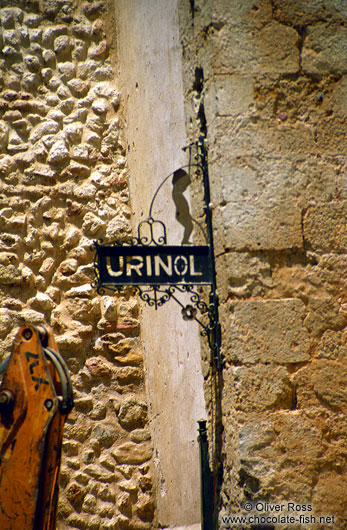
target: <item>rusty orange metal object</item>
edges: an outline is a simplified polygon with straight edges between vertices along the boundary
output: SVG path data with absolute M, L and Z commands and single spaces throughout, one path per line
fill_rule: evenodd
M 21 327 L 16 336 L 12 354 L 4 377 L 0 387 L 0 530 L 55 530 L 56 511 L 58 496 L 58 484 L 63 428 L 68 413 L 72 406 L 72 391 L 65 364 L 59 354 L 52 332 L 47 328 L 35 328 L 28 325 Z M 65 393 L 68 386 L 70 396 L 60 395 L 63 387 Z

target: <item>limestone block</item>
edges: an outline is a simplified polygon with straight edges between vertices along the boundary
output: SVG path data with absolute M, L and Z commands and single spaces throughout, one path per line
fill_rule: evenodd
M 59 104 L 59 109 L 67 115 L 71 113 L 75 105 L 75 103 L 74 99 L 70 98 L 68 98 L 64 100 Z
M 40 43 L 42 38 L 42 29 L 40 28 L 37 28 L 29 30 L 29 38 L 31 42 Z
M 270 410 L 291 409 L 293 404 L 293 390 L 289 378 L 287 370 L 282 366 L 266 365 L 257 365 L 252 367 L 240 366 L 228 368 L 224 371 L 224 402 L 223 409 L 227 411 L 230 407 L 230 403 L 233 403 L 236 409 L 243 412 L 250 412 Z
M 226 359 L 235 362 L 249 363 L 266 362 L 273 362 L 286 364 L 301 362 L 309 359 L 309 349 L 310 345 L 308 333 L 303 324 L 305 316 L 305 307 L 302 301 L 294 298 L 285 300 L 277 300 L 237 302 L 233 302 L 230 307 L 231 313 L 230 324 L 228 323 L 230 338 L 230 350 L 226 354 Z
M 338 114 L 344 117 L 347 113 L 347 76 L 343 76 L 339 83 L 337 85 L 334 91 L 334 96 L 335 108 Z
M 72 43 L 71 39 L 67 36 L 63 35 L 56 38 L 55 38 L 53 47 L 54 51 L 60 60 L 67 58 L 71 53 L 72 47 Z
M 208 96 L 205 99 L 205 109 L 209 115 L 209 106 L 211 106 L 211 111 L 217 111 L 217 115 L 237 115 L 246 113 L 254 101 L 253 79 L 248 77 L 237 75 L 230 76 L 216 76 L 214 79 L 214 83 L 213 90 L 208 92 Z
M 29 309 L 24 309 L 18 313 L 19 321 L 20 321 L 20 325 L 22 325 L 27 322 L 28 323 L 34 325 L 44 325 L 45 323 L 45 317 L 43 313 L 39 312 Z
M 91 46 L 88 51 L 88 56 L 92 59 L 99 59 L 99 60 L 104 58 L 107 57 L 108 53 L 108 45 L 106 40 L 102 40 L 101 42 L 96 45 Z
M 66 492 L 66 495 L 69 501 L 72 505 L 80 505 L 85 495 L 85 490 L 80 485 L 76 483 L 72 483 L 69 487 Z
M 17 47 L 21 44 L 21 35 L 19 31 L 14 29 L 8 29 L 10 30 L 5 30 L 2 35 L 4 44 L 7 45 Z
M 57 133 L 59 130 L 59 126 L 57 122 L 52 120 L 48 120 L 41 123 L 40 123 L 35 127 L 32 130 L 29 138 L 32 143 L 36 142 L 44 136 L 46 135 L 53 134 Z
M 97 402 L 92 411 L 89 413 L 89 417 L 93 419 L 94 420 L 100 420 L 105 419 L 107 412 L 107 410 L 103 403 L 99 402 Z M 104 463 L 105 467 L 107 467 Z M 102 463 L 101 460 L 100 463 Z M 111 467 L 109 466 L 108 466 L 109 468 Z
M 8 124 L 4 121 L 1 120 L 0 123 L 0 145 L 2 149 L 5 149 L 7 146 L 8 141 L 9 129 Z
M 145 443 L 139 444 L 131 442 L 127 442 L 117 447 L 118 448 L 112 451 L 112 455 L 115 459 L 117 463 L 122 464 L 141 464 L 147 461 L 151 458 L 152 454 L 152 450 L 150 445 Z
M 82 81 L 81 79 L 75 78 L 68 81 L 67 85 L 71 91 L 72 94 L 76 97 L 81 98 L 85 97 L 88 93 L 90 87 L 90 83 L 87 81 Z
M 304 72 L 311 74 L 340 74 L 347 73 L 347 30 L 344 26 L 332 27 L 322 23 L 308 28 L 308 34 L 305 40 L 302 55 L 302 61 Z
M 81 38 L 89 38 L 92 32 L 92 28 L 91 24 L 87 21 L 85 21 L 78 24 L 73 25 L 71 29 L 73 34 L 74 34 Z
M 69 298 L 91 298 L 95 295 L 95 291 L 89 283 L 75 287 L 72 288 L 66 292 L 66 297 Z
M 270 264 L 265 256 L 253 256 L 249 253 L 233 252 L 217 257 L 216 262 L 217 283 L 221 302 L 230 295 L 241 297 L 258 296 L 271 287 L 273 283 Z
M 106 238 L 110 241 L 114 240 L 123 241 L 129 237 L 131 232 L 129 223 L 127 219 L 116 216 L 108 224 L 106 228 Z
M 345 388 L 347 373 L 346 367 L 339 362 L 322 359 L 316 360 L 309 365 L 301 369 L 295 376 L 294 381 L 296 385 L 297 401 L 298 407 L 306 409 L 311 406 L 323 406 L 331 410 L 342 413 L 346 411 L 347 403 Z
M 82 226 L 83 232 L 89 237 L 96 237 L 96 236 L 104 227 L 104 221 L 103 221 L 98 217 L 89 211 L 85 216 L 84 215 Z
M 91 4 L 86 2 L 83 6 L 83 12 L 86 16 L 92 20 L 93 20 L 105 10 L 105 2 L 99 1 L 98 1 Z
M 85 473 L 89 475 L 93 478 L 98 480 L 98 481 L 110 483 L 114 482 L 116 478 L 114 473 L 109 473 L 111 472 L 106 471 L 96 464 L 90 464 L 84 468 Z
M 138 502 L 136 506 L 136 510 L 141 520 L 146 521 L 152 521 L 154 516 L 154 500 L 150 497 L 147 495 L 141 494 L 138 498 Z
M 42 312 L 46 311 L 50 311 L 55 307 L 55 303 L 53 301 L 47 294 L 39 292 L 34 298 L 28 300 L 28 305 L 34 309 L 35 309 Z
M 11 311 L 5 308 L 1 308 L 0 311 L 0 338 L 2 339 L 6 337 L 12 328 L 14 323 L 13 320 L 13 315 Z
M 22 283 L 23 279 L 22 275 L 18 268 L 14 265 L 6 265 L 0 264 L 0 284 L 3 285 L 18 285 Z
M 117 503 L 117 505 L 120 511 L 126 515 L 126 516 L 131 517 L 132 513 L 132 505 L 129 493 L 123 493 L 118 496 Z
M 306 244 L 314 250 L 320 252 L 346 252 L 347 246 L 347 200 L 340 202 L 335 202 L 328 204 L 323 204 L 309 207 L 304 218 L 303 228 L 304 232 L 304 237 Z
M 73 190 L 73 195 L 74 195 L 76 199 L 85 200 L 92 200 L 94 197 L 96 193 L 96 187 L 91 183 L 87 182 L 87 183 L 82 184 L 79 186 L 75 186 Z
M 254 33 L 247 29 L 238 27 L 230 27 L 226 25 L 219 31 L 210 35 L 210 44 L 203 53 L 202 57 L 204 63 L 210 64 L 215 74 L 221 74 L 235 72 L 248 74 L 252 73 L 294 73 L 298 71 L 299 67 L 298 33 L 292 28 L 284 26 L 274 21 Z
M 60 62 L 58 65 L 58 72 L 60 77 L 64 83 L 66 83 L 74 78 L 76 74 L 76 67 L 74 63 L 72 62 L 67 61 L 65 62 Z
M 277 20 L 287 24 L 296 25 L 300 24 L 305 25 L 320 21 L 328 18 L 338 21 L 342 18 L 347 16 L 347 7 L 344 0 L 334 0 L 330 2 L 326 2 L 323 0 L 311 0 L 309 3 L 305 0 L 287 0 L 285 3 L 280 0 L 274 0 L 274 14 Z
M 9 8 L 4 8 L 0 10 L 0 19 L 3 26 L 3 27 L 8 28 L 12 28 L 15 26 L 16 22 L 19 23 L 23 22 L 24 13 L 22 10 L 16 7 L 7 7 Z
M 137 428 L 142 427 L 147 423 L 147 408 L 146 404 L 140 401 L 134 397 L 130 397 L 125 399 L 123 403 L 120 406 L 117 412 L 118 419 L 121 426 L 129 430 Z
M 312 501 L 317 512 L 321 514 L 345 514 L 345 502 L 346 496 L 345 492 L 346 486 L 346 481 L 344 473 L 337 473 L 332 470 L 322 470 L 318 477 L 313 496 Z M 337 516 L 335 520 L 340 521 L 344 524 L 343 520 Z
M 312 295 L 308 305 L 307 316 L 305 319 L 305 325 L 311 334 L 317 337 L 321 336 L 324 331 L 331 329 L 343 329 L 347 323 L 347 315 L 338 302 L 334 301 L 334 299 L 328 296 L 322 297 L 313 297 Z
M 287 371 L 284 367 L 269 365 L 257 365 L 252 367 L 241 366 L 227 369 L 224 373 L 224 379 L 225 385 L 224 390 L 225 396 L 232 396 L 232 398 L 225 397 L 224 409 L 228 408 L 228 400 L 233 398 L 235 408 L 240 411 L 247 412 L 270 410 L 291 409 L 293 405 L 293 391 Z
M 69 440 L 70 441 L 64 441 L 62 445 L 63 451 L 66 455 L 71 456 L 77 456 L 79 452 L 79 446 L 78 442 L 73 441 Z
M 29 71 L 35 72 L 39 72 L 41 68 L 41 63 L 37 56 L 31 55 L 26 55 L 24 58 L 24 63 L 27 67 Z
M 84 499 L 82 506 L 82 510 L 85 512 L 90 513 L 95 513 L 95 509 L 96 507 L 97 501 L 94 495 L 88 494 L 87 494 Z
M 117 305 L 116 300 L 114 297 L 110 296 L 103 296 L 101 299 L 101 309 L 103 318 L 104 318 L 109 321 L 115 321 L 117 318 Z
M 85 366 L 88 370 L 92 376 L 92 377 L 100 379 L 108 379 L 112 377 L 113 372 L 113 368 L 111 364 L 101 357 L 92 357 L 86 360 Z
M 119 435 L 119 430 L 117 430 L 114 424 L 100 422 L 93 428 L 92 432 L 92 436 L 97 439 L 101 446 L 106 447 L 110 447 L 115 441 Z
M 16 169 L 16 165 L 15 161 L 12 156 L 6 155 L 0 155 L 0 175 L 5 176 L 12 172 Z M 1 123 L 0 125 L 0 146 L 1 144 Z M 6 143 L 7 146 L 7 140 L 5 143 Z
M 55 66 L 56 58 L 56 57 L 53 51 L 51 50 L 44 50 L 42 54 L 43 59 L 45 63 L 48 66 L 53 68 Z
M 231 203 L 221 209 L 224 228 L 224 235 L 226 248 L 239 251 L 250 250 L 264 250 L 294 248 L 302 248 L 303 244 L 302 238 L 301 217 L 301 212 L 293 202 L 287 202 L 264 205 L 260 203 L 255 205 L 245 201 L 240 203 Z
M 131 436 L 130 435 L 131 441 L 138 443 L 150 440 L 151 438 L 150 432 L 146 429 L 134 429 L 136 430 L 132 431 Z M 142 488 L 145 492 L 146 487 L 146 483 L 144 481 L 143 484 L 143 488 Z M 142 477 L 143 480 L 147 477 Z M 148 488 L 151 489 L 151 486 Z
M 58 140 L 53 144 L 48 155 L 47 161 L 51 164 L 57 164 L 64 163 L 69 157 L 69 151 L 66 146 L 65 142 L 61 140 Z
M 54 79 L 57 91 L 57 95 L 63 100 L 64 99 L 70 98 L 71 95 L 70 92 L 66 86 L 62 84 L 60 79 L 55 77 L 56 78 L 52 78 L 49 84 L 51 85 L 51 84 Z M 55 89 L 54 88 L 50 86 L 51 89 Z
M 129 366 L 125 366 L 127 367 L 122 367 L 117 370 L 117 378 L 118 382 L 122 385 L 125 385 L 140 384 L 143 379 L 143 370 L 136 367 Z
M 28 27 L 31 28 L 37 28 L 40 24 L 42 20 L 42 19 L 41 15 L 32 13 L 25 13 L 24 16 L 23 24 Z

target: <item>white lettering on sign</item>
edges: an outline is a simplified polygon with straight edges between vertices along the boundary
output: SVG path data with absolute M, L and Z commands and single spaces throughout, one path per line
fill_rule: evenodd
M 134 256 L 136 257 L 131 257 L 131 261 L 127 262 L 127 269 L 126 273 L 127 277 L 132 275 L 132 271 L 135 271 L 140 277 L 142 274 L 141 268 L 142 268 L 144 264 L 144 261 L 142 256 Z M 138 260 L 138 264 L 134 263 L 134 260 Z
M 160 275 L 160 267 L 165 271 L 167 275 L 172 276 L 172 256 L 167 256 L 167 263 L 164 262 L 160 256 L 154 256 L 154 263 L 155 275 L 158 276 Z
M 119 270 L 117 271 L 115 271 L 112 267 L 111 261 L 109 256 L 107 256 L 106 261 L 106 266 L 108 274 L 112 277 L 117 277 L 123 275 L 124 265 L 124 259 L 123 257 L 119 257 Z
M 156 255 L 148 255 L 146 256 L 118 256 L 111 261 L 111 257 L 106 255 L 106 267 L 109 277 L 118 278 L 122 276 L 132 277 L 136 276 L 143 277 L 150 277 L 154 276 L 159 277 L 163 274 L 170 277 L 175 276 L 185 276 L 187 273 L 191 276 L 202 276 L 204 272 L 196 270 L 195 255 L 186 256 L 182 255 L 176 256 L 168 255 L 164 256 Z
M 204 273 L 196 271 L 195 270 L 195 264 L 194 257 L 192 254 L 190 257 L 189 255 L 190 272 L 191 275 L 197 275 L 195 276 L 201 275 Z
M 184 256 L 177 256 L 174 261 L 174 269 L 177 275 L 181 275 L 181 276 L 185 275 L 188 269 L 188 261 L 186 257 Z

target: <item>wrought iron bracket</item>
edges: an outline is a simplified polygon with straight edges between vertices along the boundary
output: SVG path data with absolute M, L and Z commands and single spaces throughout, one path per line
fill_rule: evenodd
M 94 265 L 95 279 L 92 284 L 99 294 L 105 294 L 106 290 L 119 291 L 124 287 L 131 286 L 136 289 L 142 301 L 157 309 L 173 298 L 181 306 L 183 320 L 195 320 L 202 328 L 201 335 L 207 338 L 217 369 L 221 369 L 221 334 L 219 321 L 214 254 L 212 216 L 206 147 L 203 136 L 199 141 L 183 149 L 189 149 L 189 164 L 180 168 L 166 177 L 157 189 L 151 201 L 148 217 L 138 225 L 137 235 L 125 243 L 115 242 L 104 244 L 102 240 L 94 241 L 92 248 L 95 252 Z M 167 233 L 165 223 L 153 217 L 153 209 L 155 201 L 161 188 L 171 177 L 174 185 L 178 183 L 176 194 L 173 198 L 182 203 L 186 220 L 182 246 L 167 246 Z M 190 173 L 193 168 L 196 175 L 202 178 L 204 190 L 204 210 L 206 233 L 197 222 L 207 242 L 207 246 L 192 246 L 189 242 L 193 219 L 190 215 L 188 204 L 182 193 L 190 183 Z M 205 302 L 199 292 L 202 286 L 210 286 L 209 303 Z M 191 303 L 184 303 L 178 298 L 179 293 L 187 293 Z M 191 161 L 193 147 L 196 151 L 194 158 L 195 162 Z M 177 209 L 176 218 L 180 215 Z

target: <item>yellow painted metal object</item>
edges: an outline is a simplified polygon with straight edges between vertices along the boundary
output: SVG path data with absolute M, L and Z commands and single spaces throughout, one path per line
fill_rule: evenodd
M 72 390 L 71 383 L 66 365 L 60 355 L 51 330 L 47 328 L 25 325 L 17 332 L 11 356 L 2 369 L 4 375 L 0 388 L 0 530 L 54 530 L 55 526 L 58 495 L 58 485 L 63 429 L 66 418 L 73 405 Z

